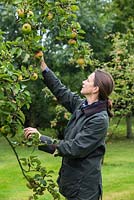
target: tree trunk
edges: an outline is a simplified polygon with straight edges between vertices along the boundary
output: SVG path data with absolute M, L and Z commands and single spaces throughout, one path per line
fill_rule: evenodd
M 127 135 L 126 136 L 128 139 L 132 137 L 132 114 L 128 114 L 126 117 L 126 121 L 127 131 Z

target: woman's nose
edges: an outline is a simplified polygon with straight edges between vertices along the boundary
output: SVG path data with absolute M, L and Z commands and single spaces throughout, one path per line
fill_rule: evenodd
M 83 83 L 84 84 L 86 80 L 83 80 L 82 84 Z

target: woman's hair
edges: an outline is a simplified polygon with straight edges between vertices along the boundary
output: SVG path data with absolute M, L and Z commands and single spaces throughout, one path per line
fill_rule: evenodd
M 109 96 L 112 92 L 114 88 L 114 81 L 112 77 L 109 73 L 102 70 L 97 69 L 96 71 L 95 69 L 95 75 L 94 86 L 98 86 L 99 88 L 99 100 L 106 100 L 107 104 L 107 110 L 110 117 L 114 116 L 113 115 L 111 112 L 112 105 L 112 101 L 109 98 Z

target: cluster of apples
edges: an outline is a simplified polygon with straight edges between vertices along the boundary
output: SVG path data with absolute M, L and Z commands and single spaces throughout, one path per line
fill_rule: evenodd
M 28 17 L 33 17 L 34 15 L 34 14 L 31 10 L 27 11 L 26 11 L 22 8 L 23 9 L 18 9 L 17 11 L 18 17 L 22 18 L 27 14 Z
M 34 15 L 34 13 L 30 10 L 26 11 L 28 10 L 24 10 L 22 7 L 22 9 L 18 9 L 17 12 L 18 17 L 20 18 L 24 18 L 26 15 L 28 18 L 32 18 Z M 22 28 L 22 32 L 26 34 L 30 33 L 32 29 L 32 28 L 30 23 L 26 23 L 24 24 L 23 24 Z
M 26 81 L 30 80 L 34 81 L 38 79 L 38 74 L 36 72 L 32 71 L 33 72 L 29 74 L 29 78 L 27 79 L 25 79 L 22 75 L 21 73 L 18 77 L 18 81 Z M 34 58 L 39 61 L 40 61 L 43 56 L 43 52 L 41 51 L 39 51 L 35 53 Z
M 76 30 L 75 29 L 71 31 L 73 32 L 70 34 L 70 38 L 72 38 L 68 40 L 68 44 L 71 45 L 75 45 L 77 42 L 77 35 L 78 35 Z
M 18 81 L 22 81 L 33 80 L 34 81 L 38 79 L 38 74 L 36 72 L 32 72 L 34 73 L 31 73 L 29 79 L 25 80 L 27 79 L 23 79 L 23 76 L 21 75 L 18 76 Z
M 71 34 L 70 35 L 70 39 L 68 40 L 68 44 L 71 45 L 75 45 L 77 42 L 77 38 L 78 34 L 76 30 L 74 29 L 73 29 Z M 76 61 L 77 64 L 81 66 L 85 65 L 85 61 L 84 58 L 80 57 L 82 58 L 78 58 Z
M 17 10 L 17 14 L 19 18 L 24 18 L 26 15 L 27 18 L 31 18 L 35 16 L 34 15 L 33 11 L 29 10 L 28 11 L 23 9 L 22 7 L 21 9 L 19 9 Z M 32 29 L 31 24 L 29 23 L 25 23 L 22 27 L 22 32 L 26 34 L 30 33 Z M 53 19 L 53 13 L 52 12 L 48 12 L 47 18 L 49 21 Z
M 22 9 L 18 9 L 17 12 L 18 18 L 22 19 L 22 21 L 24 17 L 25 19 L 25 17 L 29 19 L 30 17 L 31 19 L 35 16 L 34 15 L 33 11 L 29 10 L 28 10 L 21 8 Z M 38 74 L 35 72 L 33 72 L 31 73 L 29 78 L 25 80 L 23 76 L 21 75 L 18 76 L 18 81 L 20 81 L 33 80 L 33 81 L 38 79 Z M 24 34 L 28 34 L 32 31 L 32 27 L 30 23 L 28 22 L 31 20 L 27 20 L 29 21 L 25 23 L 22 26 L 22 31 Z M 42 59 L 43 53 L 43 52 L 39 50 L 39 51 L 36 52 L 34 56 L 35 59 L 39 61 L 40 61 L 41 57 Z M 49 19 L 50 21 L 53 17 L 53 14 L 52 16 L 50 12 L 49 15 Z

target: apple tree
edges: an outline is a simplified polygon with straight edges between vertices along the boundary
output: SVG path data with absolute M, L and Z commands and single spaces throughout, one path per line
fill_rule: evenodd
M 40 3 L 28 1 L 29 8 L 25 2 L 21 3 L 17 10 L 17 16 L 19 28 L 18 31 L 22 32 L 22 34 L 24 41 L 28 39 L 30 44 L 27 51 L 22 48 L 23 54 L 20 55 L 19 59 L 21 59 L 21 55 L 26 56 L 22 60 L 26 65 L 29 61 L 30 66 L 33 61 L 34 53 L 39 50 L 43 50 L 46 59 L 48 64 L 51 68 L 55 70 L 59 76 L 66 75 L 71 78 L 73 78 L 69 75 L 73 73 L 73 77 L 77 72 L 77 76 L 83 76 L 83 69 L 87 68 L 87 65 L 90 69 L 90 71 L 95 67 L 95 63 L 92 57 L 93 53 L 91 49 L 89 44 L 83 41 L 85 34 L 77 20 L 76 11 L 79 9 L 76 1 L 62 1 L 46 1 L 46 3 Z M 30 106 L 30 112 L 28 113 L 30 120 L 32 117 L 35 104 Z M 32 12 L 32 16 L 29 17 L 29 12 Z M 37 42 L 33 43 L 33 37 L 35 41 Z M 67 82 L 71 82 L 70 80 Z
M 0 113 L 0 137 L 4 137 L 8 142 L 15 154 L 18 162 L 23 174 L 27 181 L 27 187 L 33 190 L 33 196 L 28 199 L 38 199 L 38 195 L 43 195 L 46 190 L 51 193 L 54 199 L 59 199 L 60 197 L 55 188 L 57 187 L 51 177 L 51 172 L 49 172 L 42 166 L 40 161 L 37 157 L 33 156 L 29 158 L 22 158 L 20 159 L 16 149 L 18 145 L 34 146 L 38 146 L 38 140 L 35 135 L 30 141 L 25 141 L 23 134 L 23 130 L 25 122 L 25 115 L 23 111 L 23 107 L 30 109 L 32 98 L 32 91 L 28 90 L 28 84 L 38 80 L 41 77 L 39 68 L 41 56 L 44 54 L 49 64 L 50 56 L 52 60 L 51 63 L 53 68 L 55 67 L 58 71 L 61 64 L 68 65 L 75 68 L 76 67 L 82 70 L 88 66 L 92 67 L 97 62 L 92 59 L 92 51 L 89 44 L 83 41 L 84 36 L 84 32 L 78 22 L 76 13 L 79 8 L 77 4 L 76 0 L 56 0 L 58 1 L 48 0 L 44 1 L 38 0 L 37 1 L 31 0 L 15 0 L 9 1 L 5 0 L 1 6 L 2 8 L 7 5 L 11 7 L 17 26 L 14 26 L 14 30 L 15 36 L 10 39 L 10 37 L 6 37 L 11 31 L 7 28 L 4 33 L 1 26 L 0 39 L 1 44 L 0 49 L 0 81 L 1 85 L 0 92 L 0 104 L 1 108 Z M 65 119 L 68 118 L 65 110 L 60 109 L 60 113 L 63 110 Z M 45 91 L 47 96 L 47 92 Z
M 114 78 L 115 82 L 115 89 L 113 94 L 114 108 L 115 116 L 124 117 L 126 117 L 127 133 L 127 138 L 130 138 L 132 135 L 132 116 L 134 112 L 134 104 L 133 106 L 134 98 L 134 75 L 133 77 L 134 69 L 134 56 L 133 58 L 134 51 L 134 47 L 133 34 L 134 34 L 133 30 L 127 30 L 129 31 L 125 34 L 117 33 L 113 35 L 112 36 L 112 42 L 113 44 L 112 49 L 110 55 L 112 59 L 108 64 L 107 62 L 108 70 L 110 71 Z
M 23 135 L 23 131 L 25 119 L 25 116 L 22 110 L 22 107 L 25 106 L 29 108 L 31 101 L 30 93 L 27 89 L 27 87 L 24 83 L 30 80 L 34 80 L 37 78 L 37 74 L 25 70 L 25 68 L 21 69 L 22 70 L 18 69 L 14 63 L 14 49 L 13 48 L 14 42 L 7 41 L 5 42 L 1 31 L 0 36 L 0 40 L 1 44 L 0 51 L 0 85 L 1 83 L 0 93 L 0 138 L 3 137 L 5 138 L 11 147 L 15 155 L 20 167 L 23 174 L 27 181 L 27 187 L 33 190 L 33 196 L 28 199 L 37 199 L 39 195 L 43 195 L 45 190 L 48 190 L 52 195 L 54 199 L 59 199 L 59 194 L 55 190 L 56 185 L 51 178 L 51 173 L 44 168 L 46 167 L 42 167 L 40 160 L 35 156 L 31 156 L 28 158 L 19 158 L 19 156 L 16 149 L 18 145 L 24 145 L 29 146 L 34 145 L 38 145 L 37 138 L 28 142 L 24 140 Z M 47 177 L 49 177 L 49 181 L 47 183 Z M 32 174 L 34 170 L 34 175 Z

